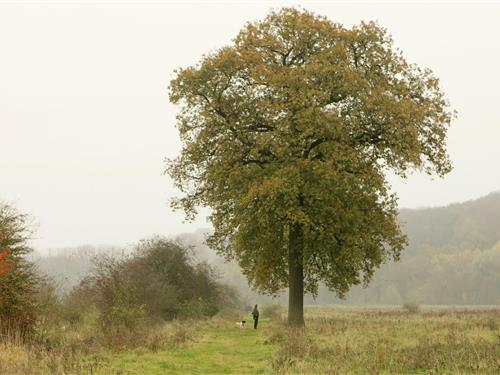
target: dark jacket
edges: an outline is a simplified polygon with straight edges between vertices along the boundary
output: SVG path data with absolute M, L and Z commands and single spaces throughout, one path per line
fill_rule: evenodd
M 259 317 L 259 311 L 257 307 L 255 307 L 252 312 L 252 314 L 254 318 L 254 319 Z

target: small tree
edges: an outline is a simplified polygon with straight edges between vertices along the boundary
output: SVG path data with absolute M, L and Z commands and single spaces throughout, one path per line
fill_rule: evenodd
M 170 87 L 170 100 L 179 106 L 178 125 L 183 146 L 181 156 L 169 163 L 168 172 L 184 195 L 172 204 L 185 210 L 189 219 L 195 216 L 198 205 L 212 207 L 211 220 L 215 230 L 208 243 L 228 259 L 236 259 L 250 282 L 257 288 L 272 294 L 289 286 L 289 324 L 303 326 L 303 297 L 306 292 L 317 294 L 320 280 L 342 297 L 353 284 L 368 283 L 377 267 L 389 257 L 397 259 L 406 242 L 396 222 L 397 202 L 385 177 L 388 170 L 404 178 L 410 170 L 419 169 L 442 176 L 452 169 L 444 146 L 446 133 L 453 116 L 435 78 L 430 71 L 407 63 L 384 30 L 375 23 L 364 23 L 349 29 L 307 11 L 285 8 L 271 14 L 262 21 L 246 25 L 232 44 L 204 57 L 198 65 L 179 70 Z
M 24 258 L 32 250 L 28 245 L 28 240 L 31 233 L 27 215 L 20 213 L 12 207 L 0 201 L 0 331 L 7 329 L 17 329 L 24 336 L 32 330 L 35 319 L 35 309 L 34 296 L 37 278 L 31 263 Z

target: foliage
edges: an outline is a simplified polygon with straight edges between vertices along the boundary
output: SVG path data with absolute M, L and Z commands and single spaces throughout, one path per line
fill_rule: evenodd
M 444 143 L 448 126 L 453 116 L 435 78 L 429 70 L 407 63 L 384 30 L 375 23 L 364 23 L 349 29 L 307 11 L 285 8 L 270 14 L 262 21 L 246 25 L 230 45 L 204 57 L 197 65 L 179 70 L 170 85 L 170 100 L 179 106 L 178 125 L 183 146 L 181 156 L 169 162 L 168 172 L 184 195 L 172 204 L 183 209 L 191 219 L 199 205 L 212 207 L 211 221 L 215 230 L 209 240 L 210 245 L 228 259 L 236 259 L 252 285 L 273 295 L 299 277 L 296 290 L 317 294 L 320 280 L 342 297 L 353 284 L 368 283 L 377 267 L 388 258 L 397 259 L 406 242 L 396 222 L 397 209 L 396 197 L 391 193 L 384 174 L 389 170 L 404 178 L 409 171 L 420 169 L 442 176 L 451 170 Z
M 89 280 L 90 287 L 94 289 L 96 305 L 100 312 L 100 322 L 102 327 L 107 330 L 114 330 L 122 328 L 131 330 L 136 328 L 145 321 L 144 307 L 135 295 L 136 287 L 124 269 L 123 262 L 118 261 L 113 258 L 104 256 L 96 260 L 94 273 Z
M 37 283 L 37 277 L 32 264 L 24 258 L 31 252 L 28 242 L 31 233 L 28 216 L 19 212 L 14 207 L 0 201 L 0 333 L 7 329 L 18 331 L 24 336 L 31 333 L 35 323 L 35 313 L 36 305 L 34 297 Z
M 101 257 L 96 259 L 93 274 L 82 281 L 68 296 L 65 302 L 68 318 L 74 321 L 80 321 L 77 311 L 87 305 L 95 304 L 100 314 L 101 325 L 106 329 L 113 329 L 120 327 L 131 330 L 148 321 L 162 321 L 177 318 L 196 318 L 213 316 L 223 307 L 232 307 L 238 303 L 237 296 L 229 287 L 220 284 L 213 269 L 206 263 L 195 263 L 190 254 L 189 248 L 160 237 L 143 240 L 137 247 L 135 253 L 128 257 L 117 259 L 110 257 Z

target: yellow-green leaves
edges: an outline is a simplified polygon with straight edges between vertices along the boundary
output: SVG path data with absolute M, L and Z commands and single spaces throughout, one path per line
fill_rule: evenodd
M 402 176 L 416 168 L 443 175 L 451 169 L 445 146 L 446 131 L 453 116 L 436 79 L 429 70 L 421 69 L 406 62 L 384 29 L 373 23 L 365 23 L 350 29 L 309 12 L 285 8 L 254 24 L 247 24 L 235 39 L 234 44 L 202 58 L 199 64 L 178 71 L 170 86 L 170 100 L 179 106 L 178 122 L 183 148 L 180 157 L 169 162 L 168 172 L 184 195 L 174 203 L 192 216 L 199 205 L 212 207 L 211 218 L 215 231 L 209 243 L 227 258 L 236 258 L 254 286 L 273 294 L 287 285 L 289 229 L 298 224 L 302 231 L 305 289 L 314 293 L 321 279 L 341 296 L 353 284 L 369 280 L 374 270 L 389 256 L 397 258 L 405 243 L 396 221 L 397 208 L 396 197 L 389 194 L 385 173 L 388 169 Z

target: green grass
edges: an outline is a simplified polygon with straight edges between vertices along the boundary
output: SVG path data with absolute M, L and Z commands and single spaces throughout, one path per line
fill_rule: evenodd
M 0 373 L 11 374 L 63 375 L 76 374 L 98 375 L 211 374 L 268 374 L 285 375 L 358 374 L 500 374 L 500 310 L 477 310 L 437 309 L 411 313 L 398 309 L 351 309 L 338 308 L 309 308 L 306 312 L 307 330 L 288 329 L 282 319 L 262 319 L 258 331 L 248 326 L 243 330 L 236 327 L 233 320 L 217 318 L 208 320 L 172 322 L 144 332 L 129 332 L 128 336 L 116 337 L 113 345 L 107 346 L 106 341 L 97 341 L 97 332 L 70 331 L 55 337 L 60 344 L 46 349 L 24 346 L 20 343 L 0 343 Z
M 256 330 L 248 326 L 244 329 L 237 328 L 233 322 L 225 321 L 206 322 L 205 327 L 199 325 L 191 330 L 193 338 L 186 343 L 169 350 L 163 350 L 152 353 L 139 350 L 128 353 L 113 355 L 105 367 L 96 374 L 145 374 L 149 375 L 164 374 L 264 374 L 271 373 L 270 359 L 277 349 L 277 345 L 268 342 L 266 326 L 270 323 L 264 320 L 260 325 L 260 329 Z

